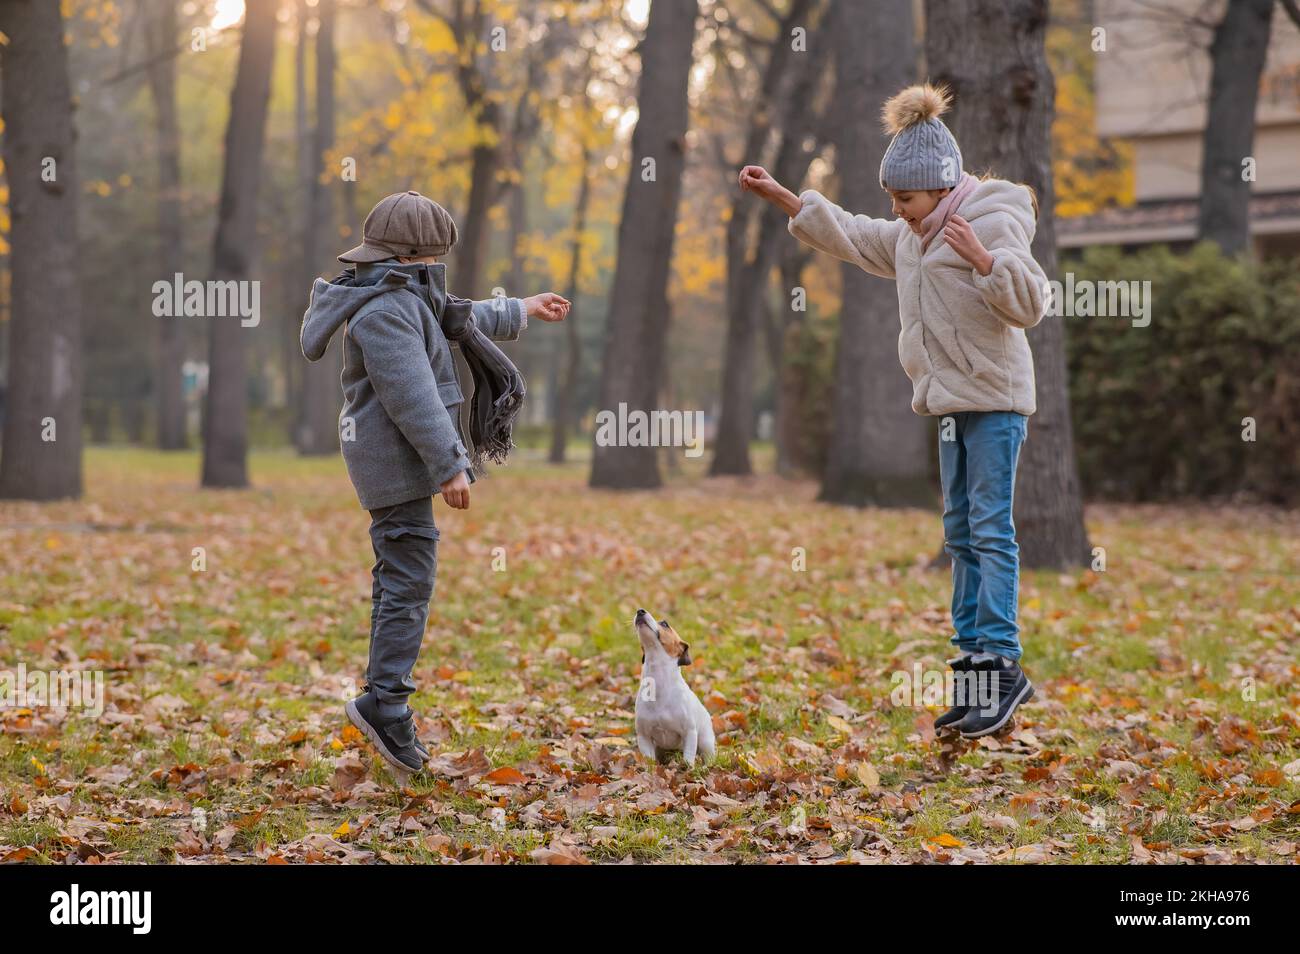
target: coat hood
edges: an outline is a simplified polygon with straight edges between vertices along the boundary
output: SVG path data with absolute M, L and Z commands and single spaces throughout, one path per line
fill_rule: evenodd
M 322 358 L 334 333 L 373 300 L 394 290 L 401 289 L 413 284 L 427 286 L 421 290 L 431 306 L 446 300 L 444 263 L 423 264 L 415 263 L 403 265 L 394 261 L 358 265 L 354 273 L 346 272 L 328 283 L 319 278 L 315 280 L 309 305 L 304 317 L 301 332 L 302 351 L 309 360 L 316 361 Z M 441 310 L 435 306 L 435 315 Z
M 980 216 L 1001 212 L 1008 214 L 1031 241 L 1035 233 L 1036 221 L 1032 196 L 1027 186 L 995 178 L 990 178 L 979 182 L 959 208 L 957 214 L 972 222 Z

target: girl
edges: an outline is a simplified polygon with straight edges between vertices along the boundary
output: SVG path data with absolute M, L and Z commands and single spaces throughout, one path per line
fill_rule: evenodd
M 958 673 L 956 704 L 934 721 L 936 728 L 953 726 L 967 739 L 997 732 L 1034 690 L 1018 664 L 1022 654 L 1017 621 L 1018 551 L 1012 517 L 1015 472 L 1028 416 L 1035 411 L 1035 376 L 1025 330 L 1037 324 L 1048 304 L 1046 276 L 1029 251 L 1036 224 L 1036 201 L 1029 187 L 963 172 L 959 146 L 939 116 L 948 109 L 948 91 L 928 85 L 908 87 L 884 104 L 884 125 L 893 136 L 879 168 L 880 185 L 891 196 L 894 221 L 850 214 L 812 189 L 795 196 L 759 166 L 745 166 L 739 183 L 790 215 L 789 231 L 802 242 L 876 275 L 897 280 L 901 325 L 897 351 L 914 388 L 912 407 L 917 414 L 941 416 L 939 450 L 944 506 L 945 548 L 953 560 L 953 642 L 961 654 L 948 664 Z M 978 681 L 994 695 L 977 700 L 967 691 Z

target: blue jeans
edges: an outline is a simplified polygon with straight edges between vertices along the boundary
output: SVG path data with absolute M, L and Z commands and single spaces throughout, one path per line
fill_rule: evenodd
M 940 474 L 945 507 L 943 518 L 946 550 L 953 560 L 952 616 L 954 629 L 953 645 L 970 653 L 990 652 L 1018 661 L 1022 654 L 1017 620 L 1019 552 L 1013 520 L 1013 494 L 1018 456 L 1027 432 L 1027 417 L 1012 411 L 954 413 L 940 418 L 939 437 Z

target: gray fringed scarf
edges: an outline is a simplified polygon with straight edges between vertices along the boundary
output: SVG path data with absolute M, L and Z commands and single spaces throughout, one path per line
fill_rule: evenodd
M 458 344 L 470 370 L 474 386 L 469 412 L 471 460 L 476 472 L 481 472 L 484 458 L 503 465 L 512 446 L 512 428 L 526 396 L 526 383 L 521 373 L 505 354 L 476 326 L 470 301 L 448 294 L 445 312 L 441 317 L 441 327 L 449 342 Z
M 526 396 L 526 383 L 521 373 L 504 352 L 477 327 L 472 310 L 472 302 L 447 293 L 445 306 L 439 318 L 443 333 L 449 342 L 457 344 L 469 368 L 473 382 L 473 392 L 469 409 L 469 432 L 470 460 L 476 474 L 483 474 L 485 459 L 503 465 L 513 445 L 512 428 Z M 380 278 L 358 282 L 354 268 L 347 268 L 331 280 L 331 284 L 354 286 L 376 283 Z M 428 269 L 420 269 L 415 273 L 421 284 L 429 285 Z M 404 270 L 410 266 L 394 265 L 395 269 Z M 459 414 L 454 416 L 460 431 Z

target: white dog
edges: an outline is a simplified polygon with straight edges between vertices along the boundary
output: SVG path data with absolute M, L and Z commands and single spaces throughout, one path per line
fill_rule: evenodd
M 645 757 L 660 760 L 670 751 L 681 750 L 687 765 L 693 765 L 698 751 L 706 760 L 714 757 L 715 738 L 710 715 L 682 677 L 679 667 L 690 664 L 689 647 L 664 619 L 657 622 L 645 609 L 638 609 L 634 626 L 643 650 L 642 678 L 635 705 L 635 725 L 638 747 Z

